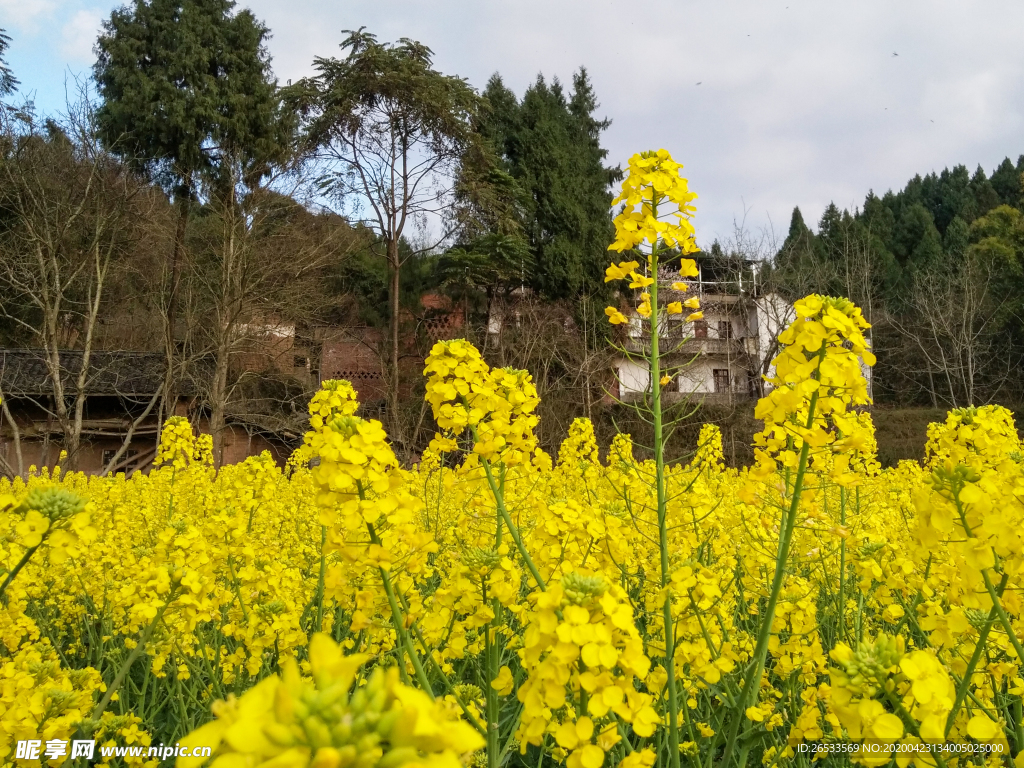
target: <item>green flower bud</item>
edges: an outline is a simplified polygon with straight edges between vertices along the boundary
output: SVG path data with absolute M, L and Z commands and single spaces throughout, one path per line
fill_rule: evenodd
M 284 747 L 292 747 L 296 742 L 295 736 L 290 728 L 284 724 L 275 722 L 264 727 L 264 734 L 270 741 L 279 746 Z
M 415 761 L 419 759 L 418 751 L 412 747 L 403 747 L 390 750 L 377 764 L 377 768 L 398 768 L 407 763 Z

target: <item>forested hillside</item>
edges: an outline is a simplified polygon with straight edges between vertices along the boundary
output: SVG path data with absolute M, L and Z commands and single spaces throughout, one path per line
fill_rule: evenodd
M 788 235 L 777 257 L 773 279 L 782 290 L 794 297 L 811 291 L 847 295 L 861 306 L 874 326 L 872 336 L 879 360 L 874 379 L 874 397 L 880 404 L 952 407 L 993 402 L 1020 404 L 1024 391 L 1018 372 L 1024 348 L 1021 323 L 1024 316 L 1024 217 L 1022 213 L 1023 154 L 1015 165 L 1008 157 L 988 176 L 980 166 L 972 173 L 963 165 L 911 179 L 902 190 L 879 196 L 869 191 L 862 206 L 850 212 L 829 204 L 814 230 L 807 226 L 798 207 L 793 212 Z

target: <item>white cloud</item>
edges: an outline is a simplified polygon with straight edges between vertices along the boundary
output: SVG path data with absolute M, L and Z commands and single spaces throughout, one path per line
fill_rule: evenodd
M 1024 149 L 1024 48 L 1017 39 L 1024 24 L 1024 4 L 1011 0 L 975 4 L 954 0 L 863 0 L 857 3 L 824 3 L 813 0 L 648 0 L 639 13 L 611 0 L 521 0 L 516 3 L 484 3 L 477 0 L 346 0 L 340 3 L 320 0 L 240 0 L 269 25 L 276 73 L 282 81 L 309 75 L 314 56 L 337 56 L 343 30 L 365 26 L 385 42 L 408 36 L 432 47 L 438 69 L 465 77 L 480 89 L 495 70 L 520 95 L 539 73 L 568 82 L 577 66 L 586 65 L 601 103 L 600 114 L 614 120 L 604 139 L 612 163 L 623 163 L 633 151 L 665 146 L 684 164 L 699 198 L 696 225 L 701 243 L 730 232 L 732 220 L 749 207 L 748 223 L 756 227 L 770 220 L 784 233 L 794 204 L 799 206 L 813 223 L 830 200 L 845 206 L 859 204 L 868 190 L 900 189 L 911 176 L 960 163 L 992 170 L 1007 154 L 1015 159 Z M 35 55 L 79 66 L 90 63 L 98 23 L 119 0 L 0 0 L 0 27 L 32 22 L 42 27 Z M 33 63 L 16 72 L 28 82 Z
M 63 27 L 61 31 L 60 52 L 69 64 L 91 63 L 94 58 L 93 47 L 97 38 L 104 15 L 102 11 L 95 9 L 78 10 Z
M 0 27 L 6 28 L 8 32 L 15 30 L 21 32 L 36 32 L 38 21 L 52 12 L 56 6 L 56 2 L 52 0 L 0 0 Z

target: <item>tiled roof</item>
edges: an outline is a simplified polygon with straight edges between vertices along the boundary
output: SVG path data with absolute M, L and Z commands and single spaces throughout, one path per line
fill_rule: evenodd
M 90 357 L 86 391 L 90 395 L 117 395 L 138 396 L 153 395 L 164 382 L 165 358 L 163 353 L 119 351 L 94 351 Z M 0 349 L 0 388 L 7 397 L 48 395 L 53 391 L 44 349 Z M 76 379 L 82 367 L 83 355 L 81 351 L 60 351 L 61 376 L 66 392 L 73 393 Z M 188 383 L 178 388 L 181 395 L 193 394 L 194 385 Z

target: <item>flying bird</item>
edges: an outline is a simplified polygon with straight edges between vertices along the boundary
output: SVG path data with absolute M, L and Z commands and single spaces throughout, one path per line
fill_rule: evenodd
M 699 81 L 695 84 L 698 86 L 702 84 L 702 81 Z
M 898 57 L 899 54 L 897 52 L 893 52 L 892 55 L 894 57 Z

